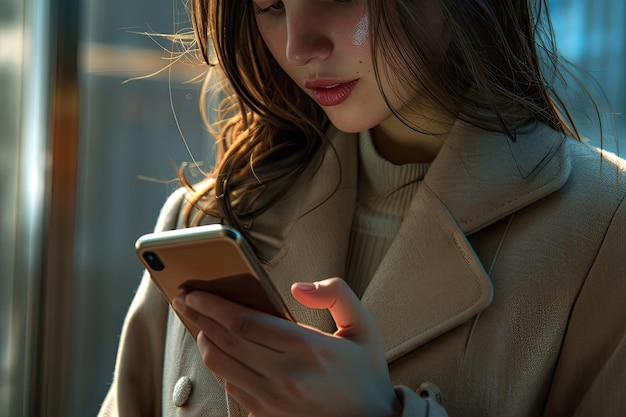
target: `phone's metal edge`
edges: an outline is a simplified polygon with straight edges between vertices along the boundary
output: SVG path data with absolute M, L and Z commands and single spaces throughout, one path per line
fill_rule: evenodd
M 241 249 L 248 260 L 258 258 L 250 245 L 241 233 L 235 229 L 227 225 L 217 224 L 212 224 L 180 229 L 176 229 L 149 233 L 144 235 L 137 239 L 135 246 L 140 260 L 149 273 L 151 270 L 141 257 L 139 252 L 149 251 L 151 247 L 157 246 L 165 237 L 170 243 L 177 244 L 183 244 L 188 242 L 189 236 L 206 234 L 208 236 L 221 236 L 226 237 L 236 242 Z M 259 263 L 248 261 L 252 268 L 259 277 L 259 281 L 264 288 L 275 308 L 287 319 L 291 321 L 296 322 L 282 298 L 276 296 L 279 292 L 270 278 L 267 272 Z
M 277 289 L 266 270 L 261 266 L 260 262 L 252 262 L 248 261 L 258 276 L 261 284 L 265 289 L 273 305 L 285 319 L 295 322 L 297 321 L 292 315 Z M 258 258 L 250 245 L 244 237 L 237 231 L 235 229 L 229 228 L 236 236 L 236 240 L 248 260 Z
M 190 236 L 196 236 L 206 234 L 207 236 L 222 236 L 227 237 L 233 240 L 238 240 L 242 238 L 241 234 L 231 227 L 218 224 L 211 224 L 187 228 L 170 230 L 148 233 L 138 238 L 135 244 L 136 249 L 148 249 L 153 246 L 160 244 L 165 238 L 170 243 L 174 244 L 187 242 Z

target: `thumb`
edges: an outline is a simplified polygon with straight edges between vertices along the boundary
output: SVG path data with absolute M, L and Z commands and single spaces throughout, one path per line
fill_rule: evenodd
M 339 278 L 330 278 L 325 280 L 312 283 L 299 282 L 292 285 L 291 291 L 295 299 L 307 307 L 321 309 L 328 309 L 336 324 L 338 330 L 335 334 L 347 338 L 352 338 L 358 335 L 362 336 L 364 332 L 368 332 L 374 325 L 374 320 L 370 313 L 366 310 L 358 298 L 345 281 Z

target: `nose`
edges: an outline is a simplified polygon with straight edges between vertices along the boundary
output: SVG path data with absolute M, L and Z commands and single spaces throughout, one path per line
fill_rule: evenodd
M 329 21 L 322 16 L 323 14 L 311 7 L 298 6 L 287 12 L 287 33 L 286 56 L 288 61 L 297 66 L 302 66 L 307 64 L 312 61 L 326 59 L 333 50 L 332 31 L 328 26 Z

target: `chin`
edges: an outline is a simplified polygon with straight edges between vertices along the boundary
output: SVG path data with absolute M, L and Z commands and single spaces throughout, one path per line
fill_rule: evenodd
M 344 103 L 342 105 L 324 108 L 325 113 L 333 125 L 339 130 L 348 133 L 357 133 L 371 129 L 379 125 L 393 115 L 390 109 L 384 105 L 378 106 L 374 103 L 364 106 L 362 104 Z
M 365 120 L 362 114 L 360 118 L 356 117 L 344 117 L 346 116 L 339 117 L 327 114 L 332 124 L 339 130 L 348 133 L 358 133 L 372 128 L 376 126 L 376 124 L 369 124 L 367 120 Z

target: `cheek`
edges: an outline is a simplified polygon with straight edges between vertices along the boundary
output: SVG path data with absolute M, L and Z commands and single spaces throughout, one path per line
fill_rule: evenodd
M 275 28 L 268 28 L 267 26 L 261 25 L 257 22 L 257 26 L 259 35 L 274 58 L 279 63 L 284 66 L 287 37 L 285 32 Z
M 354 49 L 369 48 L 370 36 L 370 20 L 366 2 L 363 2 L 363 7 L 354 6 L 342 13 L 328 14 L 327 19 L 332 22 L 332 26 L 333 30 L 331 31 L 334 41 L 342 47 L 354 50 Z
M 360 47 L 367 46 L 369 38 L 369 18 L 368 14 L 364 14 L 358 21 L 354 27 L 351 33 L 351 40 L 352 44 L 356 47 Z

